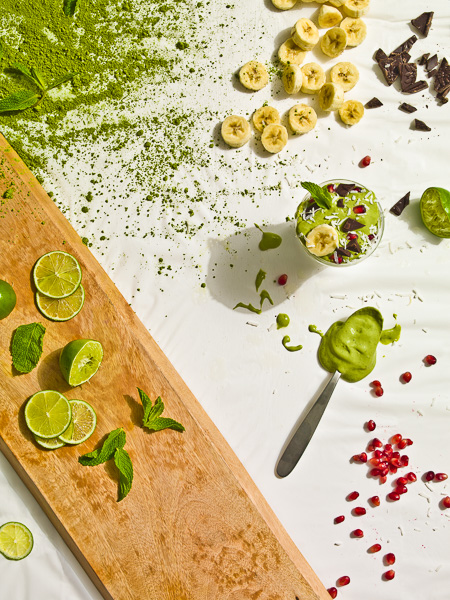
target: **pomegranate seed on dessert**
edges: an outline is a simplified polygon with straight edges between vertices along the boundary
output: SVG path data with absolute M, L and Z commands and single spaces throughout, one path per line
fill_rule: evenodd
M 412 376 L 411 372 L 406 372 L 402 374 L 401 377 L 404 383 L 408 383 L 411 381 L 412 377 Z
M 378 438 L 374 438 L 372 441 L 372 445 L 376 448 L 379 448 L 383 446 L 382 442 Z
M 437 360 L 433 355 L 427 355 L 424 359 L 424 361 L 426 364 L 431 366 L 432 365 L 436 364 Z
M 401 495 L 407 493 L 408 490 L 406 486 L 404 485 L 400 485 L 395 488 L 394 493 Z
M 395 571 L 391 569 L 384 573 L 384 578 L 389 581 L 393 579 L 394 579 L 395 575 Z
M 368 237 L 368 238 L 371 242 L 375 237 L 375 235 L 373 234 L 369 234 Z
M 397 447 L 400 449 L 404 449 L 407 445 L 407 441 L 404 439 L 403 439 L 398 442 Z
M 328 184 L 327 186 L 327 190 L 330 192 L 334 192 L 335 188 L 334 184 Z
M 398 501 L 400 499 L 400 495 L 398 493 L 394 492 L 390 492 L 388 495 L 389 499 L 393 501 Z
M 360 205 L 353 207 L 353 212 L 356 214 L 364 214 L 366 211 L 366 207 L 363 205 Z
M 278 283 L 280 286 L 284 286 L 287 282 L 288 278 L 287 274 L 281 274 L 278 279 Z
M 368 550 L 369 553 L 376 553 L 380 551 L 381 549 L 381 545 L 377 543 L 377 544 L 372 545 Z
M 449 496 L 445 496 L 447 497 L 443 498 L 442 503 L 445 508 L 450 508 L 450 498 Z
M 385 555 L 384 559 L 386 564 L 388 565 L 392 565 L 395 563 L 396 559 L 395 554 L 393 553 L 389 553 Z
M 358 235 L 354 233 L 348 233 L 347 235 L 347 239 L 350 240 L 356 240 L 358 237 Z
M 364 534 L 362 530 L 360 529 L 355 529 L 352 533 L 351 535 L 356 538 L 360 538 L 364 537 Z
M 349 584 L 350 582 L 350 577 L 348 576 L 341 576 L 337 581 L 337 585 L 340 586 L 345 586 Z
M 374 390 L 375 395 L 378 397 L 379 397 L 383 396 L 384 392 L 384 391 L 382 387 L 375 387 Z
M 355 191 L 359 193 L 363 190 L 360 188 L 361 187 L 355 186 L 354 188 L 354 192 Z
M 436 481 L 443 481 L 447 479 L 448 477 L 448 475 L 444 473 L 436 473 L 435 478 Z
M 406 455 L 402 455 L 400 458 L 401 465 L 404 466 L 408 466 L 409 464 L 409 457 Z
M 396 484 L 399 486 L 405 486 L 408 482 L 407 478 L 405 477 L 400 477 L 396 480 Z
M 374 431 L 376 427 L 376 423 L 372 420 L 369 420 L 366 425 L 368 431 Z
M 352 512 L 356 516 L 361 516 L 366 514 L 366 509 L 363 507 L 355 507 Z
M 378 496 L 374 496 L 370 498 L 370 502 L 375 506 L 379 506 L 380 504 L 380 500 Z
M 395 434 L 395 435 L 391 437 L 391 440 L 392 444 L 396 444 L 402 440 L 402 435 L 400 434 Z
M 337 590 L 335 587 L 332 587 L 327 590 L 331 598 L 335 599 L 337 596 L 338 591 Z
M 345 517 L 344 515 L 340 515 L 340 516 L 335 517 L 334 522 L 336 524 L 342 523 L 345 519 Z
M 416 475 L 412 472 L 408 472 L 410 473 L 406 474 L 406 477 L 409 482 L 415 482 L 417 479 Z
M 374 477 L 375 477 L 380 475 L 380 469 L 376 468 L 374 468 L 370 470 L 369 474 Z
M 366 157 L 362 158 L 359 164 L 362 168 L 369 166 L 371 162 L 371 157 L 369 156 L 364 156 Z
M 359 492 L 355 491 L 352 492 L 347 495 L 347 500 L 351 501 L 357 499 L 359 496 Z
M 435 473 L 432 471 L 427 471 L 429 472 L 425 473 L 425 480 L 428 481 L 432 481 L 435 477 Z

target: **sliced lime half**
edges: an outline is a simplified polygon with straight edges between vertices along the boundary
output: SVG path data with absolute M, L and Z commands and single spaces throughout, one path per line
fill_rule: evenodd
M 36 393 L 29 399 L 25 407 L 25 417 L 26 423 L 31 432 L 41 438 L 47 439 L 56 437 L 63 433 L 69 425 L 71 420 L 71 408 L 69 402 L 63 395 L 56 391 L 50 390 L 44 390 Z
M 34 435 L 35 440 L 38 444 L 44 448 L 53 450 L 56 449 L 60 448 L 65 445 L 65 443 L 61 441 L 58 437 L 45 439 L 38 436 Z
M 430 232 L 439 237 L 446 238 L 450 238 L 450 192 L 446 189 L 435 187 L 429 187 L 423 194 L 420 201 L 420 209 L 423 222 Z
M 41 313 L 47 318 L 54 321 L 66 321 L 71 319 L 79 313 L 84 303 L 85 295 L 83 286 L 81 284 L 73 294 L 64 298 L 51 298 L 39 292 L 36 293 L 36 303 Z
M 60 251 L 54 251 L 46 254 L 39 258 L 33 269 L 33 278 L 38 292 L 52 298 L 64 298 L 74 293 L 80 285 L 82 276 L 81 269 L 79 263 L 71 254 Z
M 0 551 L 8 560 L 20 560 L 29 555 L 33 547 L 33 537 L 30 530 L 24 525 L 18 522 L 8 522 L 0 527 Z
M 60 365 L 61 371 L 66 381 L 72 386 L 77 386 L 82 384 L 89 380 L 97 371 L 101 363 L 103 356 L 103 349 L 101 343 L 95 340 L 83 339 L 78 339 L 68 343 L 63 349 L 60 356 Z
M 87 440 L 92 434 L 96 427 L 97 418 L 94 409 L 85 401 L 73 399 L 74 400 L 69 400 L 72 412 L 72 420 L 65 432 L 59 436 L 59 440 L 67 444 L 78 444 Z

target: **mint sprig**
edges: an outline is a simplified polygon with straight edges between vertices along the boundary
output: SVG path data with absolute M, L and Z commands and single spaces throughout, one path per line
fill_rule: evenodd
M 18 372 L 23 373 L 28 373 L 34 369 L 38 363 L 41 357 L 43 349 L 43 339 L 46 329 L 41 323 L 32 323 L 19 326 L 14 332 L 11 344 L 11 353 L 13 365 Z
M 140 399 L 144 409 L 143 426 L 154 431 L 160 431 L 169 428 L 181 432 L 185 431 L 184 426 L 178 422 L 170 418 L 165 418 L 160 416 L 164 410 L 164 404 L 161 399 L 161 397 L 157 397 L 153 406 L 150 399 L 144 391 L 137 387 Z
M 331 195 L 328 190 L 324 190 L 321 186 L 311 182 L 301 182 L 301 186 L 309 192 L 318 206 L 324 209 L 331 209 L 332 205 L 332 199 Z

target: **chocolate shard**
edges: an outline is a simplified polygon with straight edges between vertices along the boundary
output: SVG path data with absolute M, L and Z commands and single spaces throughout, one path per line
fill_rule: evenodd
M 349 257 L 351 256 L 351 252 L 345 248 L 341 247 L 337 247 L 336 251 L 339 255 Z
M 409 113 L 409 114 L 414 112 L 417 111 L 417 108 L 407 103 L 402 103 L 398 108 L 404 112 Z
M 420 131 L 427 132 L 431 131 L 431 128 L 427 126 L 424 122 L 418 119 L 415 119 L 413 122 L 413 129 Z
M 408 90 L 411 86 L 415 84 L 417 76 L 417 65 L 413 63 L 401 63 L 399 67 L 400 72 L 400 76 L 401 90 L 404 92 Z
M 351 240 L 347 243 L 346 248 L 346 249 L 352 252 L 356 253 L 360 253 L 361 251 L 361 247 L 357 240 Z
M 374 97 L 365 104 L 365 108 L 371 109 L 376 108 L 383 106 L 383 104 L 378 98 Z
M 386 53 L 380 48 L 381 49 L 378 49 L 374 56 L 374 60 L 377 62 L 378 62 L 383 59 L 386 59 L 387 57 Z
M 319 205 L 317 203 L 313 202 L 306 207 L 305 212 L 305 216 L 307 216 L 313 213 L 319 209 Z
M 390 212 L 396 216 L 400 216 L 407 205 L 409 205 L 410 201 L 410 193 L 409 191 L 406 195 L 397 202 L 390 208 Z
M 339 198 L 337 202 L 337 207 L 342 208 L 344 207 L 344 202 L 343 198 Z
M 438 99 L 439 103 L 441 106 L 449 102 L 449 99 L 444 96 L 442 96 L 438 94 L 436 97 Z
M 405 89 L 401 90 L 405 93 L 406 93 L 410 94 L 419 92 L 424 90 L 428 88 L 428 84 L 424 80 L 420 80 L 411 85 Z
M 438 71 L 438 69 L 436 68 L 431 71 L 427 73 L 427 77 L 430 78 L 434 77 Z
M 430 53 L 424 53 L 418 60 L 418 64 L 420 65 L 424 65 L 427 61 L 430 56 Z
M 437 93 L 445 91 L 450 85 L 450 67 L 446 58 L 443 58 L 439 66 L 438 72 L 436 74 L 434 80 L 434 88 Z
M 355 231 L 365 226 L 364 225 L 364 224 L 356 220 L 349 217 L 346 220 L 342 225 L 342 231 L 347 233 L 351 231 Z
M 425 69 L 428 71 L 430 71 L 436 68 L 439 62 L 437 55 L 436 54 L 434 55 L 426 61 Z
M 349 192 L 353 190 L 355 186 L 354 184 L 350 184 L 340 183 L 336 188 L 335 190 L 338 195 L 342 197 L 343 197 L 347 196 Z
M 426 37 L 428 35 L 432 22 L 434 12 L 424 12 L 416 18 L 410 21 L 411 25 L 417 29 L 420 33 Z
M 404 42 L 401 45 L 391 52 L 391 55 L 396 54 L 400 54 L 404 52 L 409 52 L 409 51 L 417 40 L 418 39 L 416 35 L 413 35 Z
M 388 85 L 392 85 L 397 79 L 400 73 L 400 65 L 403 61 L 401 55 L 391 55 L 381 59 L 377 62 L 383 74 Z
M 438 98 L 441 99 L 445 98 L 449 93 L 450 91 L 450 86 L 446 88 L 446 89 L 439 93 L 437 95 Z

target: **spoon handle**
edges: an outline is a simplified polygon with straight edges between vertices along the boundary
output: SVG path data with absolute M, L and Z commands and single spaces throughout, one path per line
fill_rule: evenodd
M 341 375 L 340 371 L 335 371 L 333 375 L 322 392 L 312 406 L 292 437 L 277 464 L 276 470 L 278 477 L 284 477 L 291 473 L 301 457 L 309 443 L 315 431 L 326 408 L 336 385 Z

